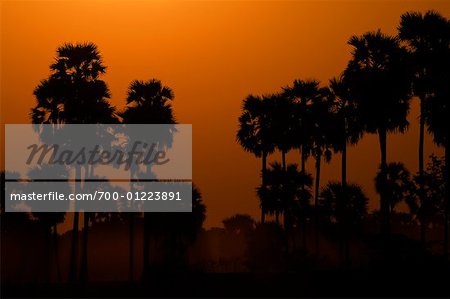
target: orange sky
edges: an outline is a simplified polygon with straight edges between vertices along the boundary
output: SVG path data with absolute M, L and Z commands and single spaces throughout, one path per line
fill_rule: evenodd
M 276 1 L 152 1 L 57 1 L 41 2 L 1 1 L 1 123 L 29 123 L 28 113 L 34 102 L 32 91 L 39 81 L 47 76 L 56 48 L 64 42 L 91 41 L 98 45 L 108 69 L 104 78 L 110 86 L 113 105 L 123 108 L 128 85 L 132 80 L 157 78 L 174 90 L 176 97 L 174 104 L 176 117 L 179 123 L 193 123 L 193 180 L 200 188 L 208 208 L 207 227 L 220 225 L 222 219 L 237 212 L 250 214 L 259 220 L 258 202 L 254 190 L 259 183 L 260 161 L 242 150 L 235 142 L 235 134 L 242 101 L 248 93 L 272 93 L 297 78 L 316 78 L 324 82 L 341 72 L 349 58 L 350 49 L 345 43 L 351 35 L 380 28 L 387 33 L 394 34 L 401 14 L 406 11 L 435 9 L 450 18 L 450 1 L 444 1 Z M 378 201 L 373 189 L 373 180 L 379 160 L 379 149 L 376 136 L 364 137 L 357 147 L 349 150 L 349 180 L 361 183 L 372 199 L 371 208 L 378 207 Z M 388 137 L 388 160 L 402 161 L 413 171 L 417 171 L 417 103 L 414 103 L 410 117 L 411 127 L 406 135 Z M 340 178 L 339 154 L 332 163 L 323 167 L 323 181 Z M 436 150 L 428 137 L 426 148 L 427 155 Z M 289 154 L 289 160 L 298 163 L 298 152 Z M 312 160 L 307 167 L 313 171 Z M 280 159 L 277 153 L 271 159 Z

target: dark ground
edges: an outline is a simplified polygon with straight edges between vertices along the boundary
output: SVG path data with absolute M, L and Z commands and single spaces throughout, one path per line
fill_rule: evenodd
M 184 274 L 157 276 L 144 282 L 137 282 L 133 284 L 120 282 L 101 283 L 85 285 L 50 285 L 2 286 L 2 297 L 6 298 L 33 297 L 47 298 L 76 297 L 91 298 L 162 297 L 310 297 L 382 297 L 417 298 L 421 297 L 432 298 L 450 298 L 450 273 L 448 265 L 433 269 L 426 267 L 422 269 L 407 268 L 394 270 L 385 268 L 346 271 L 342 270 L 332 271 L 311 271 L 300 274 L 263 274 L 241 273 L 219 274 Z

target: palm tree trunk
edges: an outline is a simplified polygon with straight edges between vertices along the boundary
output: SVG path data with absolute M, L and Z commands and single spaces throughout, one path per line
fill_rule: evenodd
M 131 283 L 134 279 L 134 229 L 135 231 L 134 224 L 134 213 L 130 211 L 129 216 L 129 279 Z M 130 192 L 133 192 L 134 190 L 133 186 L 134 182 L 132 181 L 133 177 L 133 172 L 134 171 L 130 170 Z
M 150 234 L 149 230 L 150 228 L 149 217 L 148 213 L 144 213 L 144 225 L 143 230 L 144 234 L 143 243 L 143 279 L 146 280 L 149 278 L 150 272 L 150 261 L 149 257 L 150 245 Z
M 46 282 L 49 283 L 51 282 L 52 262 L 52 257 L 51 259 L 52 254 L 51 249 L 51 240 L 52 236 L 51 231 L 51 224 L 49 225 L 46 224 L 45 235 L 45 257 L 44 255 L 45 262 L 47 266 L 44 273 Z
M 133 282 L 134 278 L 134 213 L 130 211 L 129 216 L 129 278 L 130 282 Z
M 89 225 L 90 213 L 88 212 L 84 212 L 83 217 L 83 233 L 82 254 L 81 259 L 80 276 L 80 280 L 82 283 L 86 283 L 88 279 L 88 241 Z M 88 164 L 85 167 L 85 178 L 93 178 L 94 172 L 94 168 L 95 167 L 91 166 L 91 170 Z M 85 184 L 84 189 L 89 190 Z
M 306 252 L 307 250 L 307 243 L 306 239 L 307 229 L 306 227 L 307 223 L 306 219 L 302 219 L 302 246 L 304 251 Z
M 386 183 L 387 177 L 386 179 L 387 159 L 387 136 L 386 129 L 383 128 L 378 130 L 379 139 L 381 156 L 381 173 L 382 187 L 380 191 L 380 203 L 381 225 L 381 234 L 387 242 L 390 236 L 390 211 L 389 204 L 385 190 Z
M 81 262 L 80 275 L 80 280 L 82 283 L 86 283 L 88 279 L 88 255 L 88 240 L 89 218 L 89 213 L 84 211 L 83 216 L 83 233 L 82 254 Z
M 423 178 L 424 174 L 424 141 L 425 119 L 425 100 L 424 96 L 420 96 L 420 121 L 419 144 L 419 155 L 418 159 L 419 163 L 418 170 L 419 168 L 419 195 L 422 209 L 425 204 L 425 190 Z M 422 213 L 422 216 L 420 220 L 421 227 L 420 231 L 420 235 L 421 241 L 424 246 L 426 245 L 426 224 L 425 213 Z
M 450 139 L 447 135 L 445 143 L 445 174 L 446 186 L 445 190 L 444 217 L 444 260 L 448 262 L 449 252 L 449 228 L 450 222 L 449 224 L 450 204 L 450 187 L 449 189 L 450 183 Z
M 306 157 L 305 148 L 302 144 L 301 149 L 301 169 L 302 173 L 305 173 L 306 169 Z
M 284 173 L 286 173 L 286 151 L 284 150 L 281 151 L 282 155 L 282 168 Z M 276 217 L 276 222 L 279 226 L 280 221 L 279 220 L 279 216 L 280 212 L 278 211 L 277 210 Z
M 79 219 L 79 215 L 78 211 L 73 213 L 74 217 L 73 220 L 71 250 L 70 256 L 69 277 L 69 283 L 74 283 L 76 279 L 77 272 L 78 252 L 78 239 L 79 235 L 78 233 Z M 75 180 L 76 178 L 74 192 L 75 194 L 81 191 L 81 181 L 80 183 L 81 175 L 81 168 L 78 164 L 75 168 Z M 76 201 L 73 203 L 76 204 Z
M 342 186 L 345 188 L 347 184 L 347 147 L 346 140 L 344 140 L 342 151 L 341 165 L 342 179 Z
M 318 204 L 318 200 L 320 188 L 320 182 L 321 160 L 321 151 L 319 150 L 316 156 L 316 167 L 315 188 L 314 208 L 315 220 L 315 252 L 318 256 L 319 252 L 319 217 Z
M 135 215 L 133 212 L 129 212 L 129 278 L 130 282 L 133 282 L 134 278 L 134 241 L 135 219 Z M 133 180 L 134 176 L 134 170 L 130 168 L 130 192 L 134 192 L 134 184 Z
M 59 284 L 62 280 L 61 279 L 61 273 L 59 261 L 59 248 L 58 244 L 59 244 L 58 240 L 57 223 L 54 223 L 53 226 L 53 238 L 54 244 L 55 258 L 55 262 L 57 274 L 57 281 Z
M 150 235 L 151 223 L 150 214 L 145 212 L 142 214 L 144 215 L 143 240 L 143 278 L 144 280 L 148 280 L 150 276 L 150 255 L 149 257 L 150 251 Z M 147 166 L 147 172 L 151 174 L 151 168 Z
M 265 188 L 266 184 L 267 163 L 267 152 L 264 150 L 263 149 L 262 156 L 262 187 Z M 263 203 L 261 203 L 261 223 L 264 224 L 265 222 L 265 213 L 266 215 L 265 207 Z

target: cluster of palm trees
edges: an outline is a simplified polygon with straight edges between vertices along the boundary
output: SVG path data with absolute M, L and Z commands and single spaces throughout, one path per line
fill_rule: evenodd
M 173 92 L 169 87 L 163 86 L 159 80 L 153 79 L 145 82 L 136 80 L 131 83 L 126 101 L 126 107 L 123 111 L 119 111 L 109 103 L 110 93 L 106 83 L 100 78 L 106 69 L 96 45 L 92 43 L 66 44 L 57 49 L 57 56 L 54 63 L 50 66 L 51 74 L 47 79 L 41 81 L 34 91 L 36 103 L 30 114 L 33 124 L 95 124 L 99 123 L 114 124 L 118 123 L 133 124 L 176 124 L 171 103 L 174 98 Z M 150 234 L 156 224 L 164 228 L 172 227 L 176 224 L 183 223 L 182 233 L 189 235 L 199 231 L 205 218 L 206 209 L 202 202 L 200 192 L 194 186 L 193 191 L 193 212 L 186 215 L 179 213 L 175 216 L 162 213 L 150 215 L 144 213 L 144 251 L 143 261 L 144 277 L 148 277 L 150 269 L 149 253 L 150 249 Z M 73 220 L 69 282 L 76 282 L 78 273 L 81 282 L 87 281 L 88 272 L 87 245 L 89 225 L 94 216 L 89 213 L 84 213 L 83 222 L 83 239 L 80 271 L 78 271 L 79 225 L 79 213 L 75 212 Z M 79 192 L 87 186 L 82 184 L 82 179 L 94 178 L 94 164 L 84 166 L 75 166 L 75 192 Z M 130 279 L 133 280 L 134 266 L 134 223 L 137 216 L 133 213 L 129 213 L 130 237 L 129 243 L 130 251 Z M 56 218 L 50 213 L 36 213 L 41 218 L 45 216 L 54 227 L 64 219 Z M 137 178 L 136 169 L 130 169 L 130 189 L 134 188 L 133 179 Z M 176 234 L 173 228 L 171 234 Z M 151 168 L 146 170 L 151 173 Z
M 293 225 L 294 218 L 300 223 L 304 222 L 309 208 L 313 213 L 317 223 L 321 210 L 328 210 L 337 204 L 335 220 L 350 223 L 358 217 L 352 216 L 352 210 L 359 209 L 362 214 L 367 210 L 367 199 L 358 185 L 347 183 L 347 146 L 354 145 L 367 133 L 378 134 L 381 160 L 376 182 L 380 200 L 380 219 L 382 236 L 388 241 L 390 234 L 390 216 L 395 195 L 391 186 L 395 179 L 391 173 L 399 172 L 398 165 L 387 163 L 387 133 L 404 133 L 408 128 L 408 116 L 411 100 L 418 98 L 420 102 L 419 172 L 416 178 L 418 200 L 410 200 L 418 210 L 428 208 L 430 199 L 427 195 L 426 172 L 424 168 L 424 140 L 425 128 L 433 136 L 434 142 L 445 149 L 444 185 L 448 186 L 449 174 L 448 102 L 450 98 L 450 21 L 434 11 L 406 13 L 402 15 L 397 36 L 389 36 L 379 30 L 351 37 L 348 42 L 352 49 L 351 58 L 341 75 L 330 80 L 327 87 L 314 80 L 296 80 L 290 85 L 273 94 L 260 96 L 250 95 L 244 100 L 236 140 L 247 151 L 262 159 L 262 182 L 258 188 L 261 210 L 261 223 L 267 214 L 274 214 L 278 223 L 279 215 L 283 215 L 286 228 Z M 334 153 L 342 153 L 342 175 L 340 183 L 330 183 L 320 193 L 320 177 L 321 163 L 329 161 Z M 440 186 L 442 195 L 441 212 L 444 216 L 445 230 L 444 253 L 448 253 L 449 190 Z M 297 148 L 300 153 L 300 167 L 286 164 L 286 152 Z M 305 169 L 305 161 L 311 156 L 315 161 L 315 173 L 314 194 L 312 190 L 312 178 Z M 277 151 L 281 152 L 281 162 L 267 166 L 267 156 Z M 420 212 L 418 219 L 421 224 L 423 241 L 427 223 L 426 212 Z M 309 205 L 313 193 L 314 203 Z

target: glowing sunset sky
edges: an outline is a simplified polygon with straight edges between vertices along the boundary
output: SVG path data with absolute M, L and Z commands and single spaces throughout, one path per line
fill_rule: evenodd
M 450 1 L 265 1 L 149 1 L 65 1 L 33 2 L 2 1 L 1 13 L 1 123 L 29 123 L 29 110 L 35 104 L 32 92 L 39 81 L 47 77 L 57 47 L 66 42 L 92 41 L 97 44 L 108 68 L 104 79 L 108 84 L 112 94 L 112 103 L 122 110 L 124 106 L 128 84 L 135 79 L 146 80 L 156 77 L 175 91 L 174 112 L 179 123 L 191 123 L 193 127 L 193 181 L 199 186 L 208 209 L 206 227 L 218 226 L 223 218 L 236 213 L 248 213 L 259 219 L 259 206 L 255 191 L 259 182 L 260 160 L 242 150 L 235 140 L 237 119 L 241 112 L 242 101 L 249 93 L 258 94 L 274 92 L 298 79 L 316 78 L 324 83 L 341 72 L 349 59 L 351 48 L 345 44 L 350 36 L 381 28 L 384 33 L 395 34 L 401 14 L 407 11 L 423 11 L 434 9 L 450 18 Z M 358 146 L 349 150 L 348 180 L 362 184 L 372 199 L 371 208 L 378 207 L 378 202 L 372 182 L 379 162 L 379 148 L 376 136 L 365 136 Z M 414 101 L 410 117 L 411 126 L 407 134 L 388 137 L 388 161 L 403 161 L 411 171 L 417 171 L 418 122 L 418 104 Z M 332 163 L 323 166 L 322 182 L 340 178 L 340 155 L 335 155 Z M 289 155 L 289 161 L 298 163 L 299 156 L 297 150 Z M 426 155 L 436 151 L 427 137 Z M 307 170 L 314 172 L 311 160 Z M 280 159 L 280 154 L 276 153 L 271 159 Z

